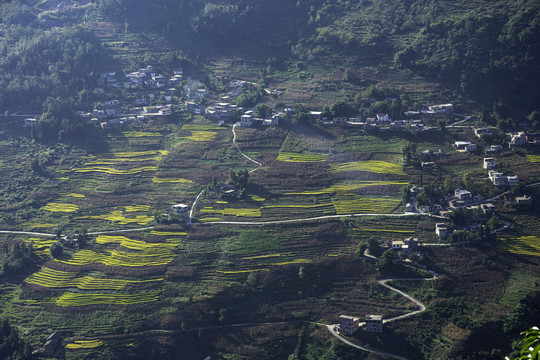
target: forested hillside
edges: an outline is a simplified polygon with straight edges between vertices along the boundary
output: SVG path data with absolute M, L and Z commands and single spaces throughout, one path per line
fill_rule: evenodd
M 80 21 L 107 20 L 122 24 L 124 32 L 151 31 L 185 46 L 186 50 L 195 52 L 202 48 L 229 47 L 249 50 L 269 58 L 312 60 L 341 59 L 351 65 L 356 60 L 369 58 L 375 64 L 393 66 L 443 80 L 464 94 L 472 96 L 504 118 L 527 115 L 537 107 L 535 100 L 540 94 L 540 84 L 530 80 L 540 76 L 540 4 L 534 0 L 508 1 L 466 1 L 458 0 L 442 2 L 433 0 L 399 1 L 367 0 L 362 1 L 298 0 L 255 1 L 239 0 L 217 1 L 156 0 L 151 2 L 126 0 L 93 0 L 79 9 Z M 87 87 L 89 75 L 99 67 L 103 55 L 92 36 L 82 28 L 64 29 L 50 27 L 60 20 L 46 22 L 47 17 L 32 10 L 32 3 L 12 2 L 0 5 L 1 26 L 0 103 L 3 109 L 16 109 L 22 97 L 30 101 L 39 108 L 47 95 L 61 96 Z M 72 23 L 77 23 L 76 19 L 63 19 Z
M 0 107 L 4 110 L 16 111 L 29 106 L 39 110 L 47 96 L 70 96 L 73 92 L 87 87 L 91 74 L 99 65 L 102 58 L 101 51 L 91 33 L 80 28 L 56 28 L 48 29 L 40 27 L 34 24 L 35 14 L 27 7 L 15 2 L 0 5 Z
M 291 56 L 307 60 L 329 56 L 363 57 L 371 55 L 379 62 L 397 66 L 453 83 L 456 89 L 483 101 L 484 105 L 491 107 L 496 100 L 502 116 L 511 116 L 500 109 L 520 107 L 524 115 L 535 109 L 534 99 L 540 95 L 539 84 L 528 80 L 540 76 L 540 5 L 537 1 L 527 0 L 513 2 L 503 1 L 465 1 L 459 0 L 442 2 L 434 0 L 400 1 L 367 0 L 361 1 L 300 0 L 254 1 L 239 0 L 221 1 L 184 1 L 162 0 L 151 2 L 136 2 L 124 0 L 109 1 L 101 0 L 97 2 L 101 14 L 136 27 L 155 30 L 174 40 L 188 41 L 197 46 L 219 45 L 253 49 L 266 49 L 269 58 L 277 56 Z

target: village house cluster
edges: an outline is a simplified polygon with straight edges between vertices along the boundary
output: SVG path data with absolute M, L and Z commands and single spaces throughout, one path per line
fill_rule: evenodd
M 122 82 L 117 79 L 117 73 L 113 71 L 102 72 L 97 79 L 97 85 L 103 87 L 121 87 L 135 91 L 136 97 L 133 104 L 126 104 L 117 99 L 109 99 L 96 104 L 95 108 L 91 111 L 75 111 L 78 117 L 106 130 L 119 127 L 136 122 L 144 122 L 156 118 L 171 115 L 174 109 L 172 104 L 148 106 L 151 102 L 161 97 L 160 101 L 171 102 L 173 98 L 178 92 L 178 86 L 183 78 L 183 70 L 180 68 L 174 69 L 172 76 L 167 78 L 157 72 L 149 65 L 136 71 L 124 75 L 126 80 Z
M 421 133 L 426 130 L 426 128 L 420 119 L 392 120 L 388 114 L 382 113 L 377 114 L 373 117 L 367 117 L 364 121 L 361 116 L 353 117 L 349 118 L 345 117 L 335 117 L 334 119 L 330 120 L 322 116 L 322 112 L 316 111 L 310 111 L 308 114 L 311 119 L 317 121 L 322 121 L 322 124 L 326 126 L 332 126 L 355 127 L 363 129 L 365 131 L 389 131 L 406 130 L 414 134 Z
M 216 121 L 220 124 L 224 124 L 225 122 L 229 122 L 233 119 L 238 120 L 235 125 L 243 127 L 250 127 L 255 125 L 266 126 L 278 126 L 284 114 L 281 112 L 274 112 L 265 118 L 258 118 L 253 110 L 247 110 L 242 107 L 230 102 L 231 98 L 238 96 L 243 88 L 250 86 L 256 86 L 256 84 L 241 80 L 230 80 L 229 85 L 230 91 L 229 95 L 221 97 L 218 102 L 211 105 L 205 106 L 197 102 L 196 100 L 207 95 L 207 93 L 202 93 L 197 90 L 189 96 L 189 100 L 185 101 L 185 107 L 188 113 L 203 116 L 209 120 Z

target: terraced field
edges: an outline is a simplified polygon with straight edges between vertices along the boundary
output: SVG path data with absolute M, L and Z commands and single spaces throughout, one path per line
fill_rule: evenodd
M 291 162 L 298 162 L 302 163 L 303 162 L 307 163 L 314 162 L 323 162 L 328 159 L 328 155 L 324 154 L 309 154 L 305 153 L 303 154 L 299 153 L 281 152 L 277 156 L 276 160 L 280 161 Z
M 201 214 L 215 214 L 230 215 L 238 217 L 262 217 L 261 209 L 238 208 L 234 208 L 214 209 L 211 207 L 205 207 L 200 210 Z
M 217 132 L 207 131 L 199 131 L 191 130 L 191 135 L 183 137 L 183 138 L 194 141 L 200 142 L 213 141 L 215 140 L 217 136 Z
M 160 295 L 160 291 L 152 291 L 152 292 L 121 294 L 110 294 L 106 293 L 102 294 L 93 294 L 71 293 L 67 292 L 61 295 L 54 303 L 59 306 L 66 307 L 97 305 L 130 305 L 158 301 Z
M 153 216 L 142 215 L 132 216 L 129 213 L 142 211 L 140 210 L 131 210 L 131 211 L 127 208 L 124 210 L 115 210 L 109 213 L 100 215 L 91 215 L 76 217 L 75 220 L 96 219 L 106 220 L 120 224 L 118 225 L 137 224 L 143 226 L 147 225 L 154 220 Z M 143 211 L 146 212 L 149 210 Z
M 109 278 L 97 278 L 90 276 L 82 276 L 76 272 L 61 271 L 48 268 L 44 268 L 28 278 L 24 281 L 29 284 L 37 285 L 49 288 L 77 288 L 83 290 L 121 290 L 130 285 L 134 285 L 158 282 L 164 280 L 163 278 L 159 278 L 147 280 L 107 279 Z
M 50 255 L 50 250 L 49 252 L 50 247 L 56 240 L 49 238 L 45 238 L 29 237 L 31 238 L 26 238 L 25 237 L 24 242 L 28 245 L 32 244 L 33 249 L 35 254 L 39 256 L 40 258 L 44 259 L 48 259 Z
M 75 212 L 80 209 L 79 208 L 78 206 L 73 204 L 59 203 L 48 203 L 48 204 L 42 207 L 41 209 L 53 212 Z
M 383 161 L 370 160 L 368 161 L 362 161 L 334 164 L 330 164 L 331 171 L 337 173 L 337 172 L 358 171 L 368 171 L 376 173 L 386 174 L 390 174 L 405 175 L 401 165 L 387 162 Z
M 355 213 L 378 214 L 387 214 L 392 212 L 396 207 L 400 205 L 401 201 L 402 200 L 385 198 L 373 198 L 363 197 L 360 199 L 351 199 L 337 200 L 333 201 L 337 214 L 351 214 Z
M 96 251 L 83 249 L 73 255 L 72 259 L 66 260 L 55 260 L 65 264 L 79 266 L 91 264 L 102 264 L 108 266 L 122 266 L 133 267 L 156 266 L 165 265 L 171 262 L 174 258 L 169 249 L 157 249 L 147 250 L 143 252 L 129 252 L 114 250 L 99 252 Z
M 298 192 L 292 192 L 283 194 L 286 195 L 313 195 L 332 194 L 336 193 L 341 194 L 350 194 L 356 190 L 372 186 L 384 186 L 395 185 L 400 186 L 407 185 L 409 182 L 399 181 L 388 181 L 382 180 L 378 181 L 376 180 L 374 181 L 358 181 L 357 183 L 347 184 L 336 184 L 329 187 L 318 190 Z
M 540 256 L 540 237 L 532 235 L 531 236 L 511 237 L 501 237 L 499 244 L 500 249 L 506 251 L 517 254 L 535 256 Z

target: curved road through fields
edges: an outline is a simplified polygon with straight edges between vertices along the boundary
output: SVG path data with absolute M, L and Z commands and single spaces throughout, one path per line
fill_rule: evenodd
M 393 291 L 398 293 L 414 303 L 418 306 L 418 310 L 402 315 L 382 320 L 384 324 L 412 316 L 422 312 L 426 310 L 426 306 L 418 300 L 406 293 L 387 284 L 390 281 L 430 281 L 436 278 L 434 277 L 430 278 L 394 278 L 377 280 L 379 284 Z M 363 346 L 356 344 L 345 338 L 335 331 L 337 324 L 330 325 L 325 325 L 332 335 L 344 343 L 355 348 L 401 360 L 409 360 L 408 358 L 400 355 L 391 353 L 384 350 L 374 348 L 367 346 Z M 366 323 L 360 323 L 360 326 L 364 325 Z

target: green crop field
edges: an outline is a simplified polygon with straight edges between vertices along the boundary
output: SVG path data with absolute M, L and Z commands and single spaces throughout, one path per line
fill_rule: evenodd
M 359 199 L 347 200 L 337 200 L 333 201 L 337 214 L 350 214 L 357 213 L 380 214 L 384 214 L 391 213 L 401 202 L 401 200 L 384 198 L 373 198 L 363 197 Z

